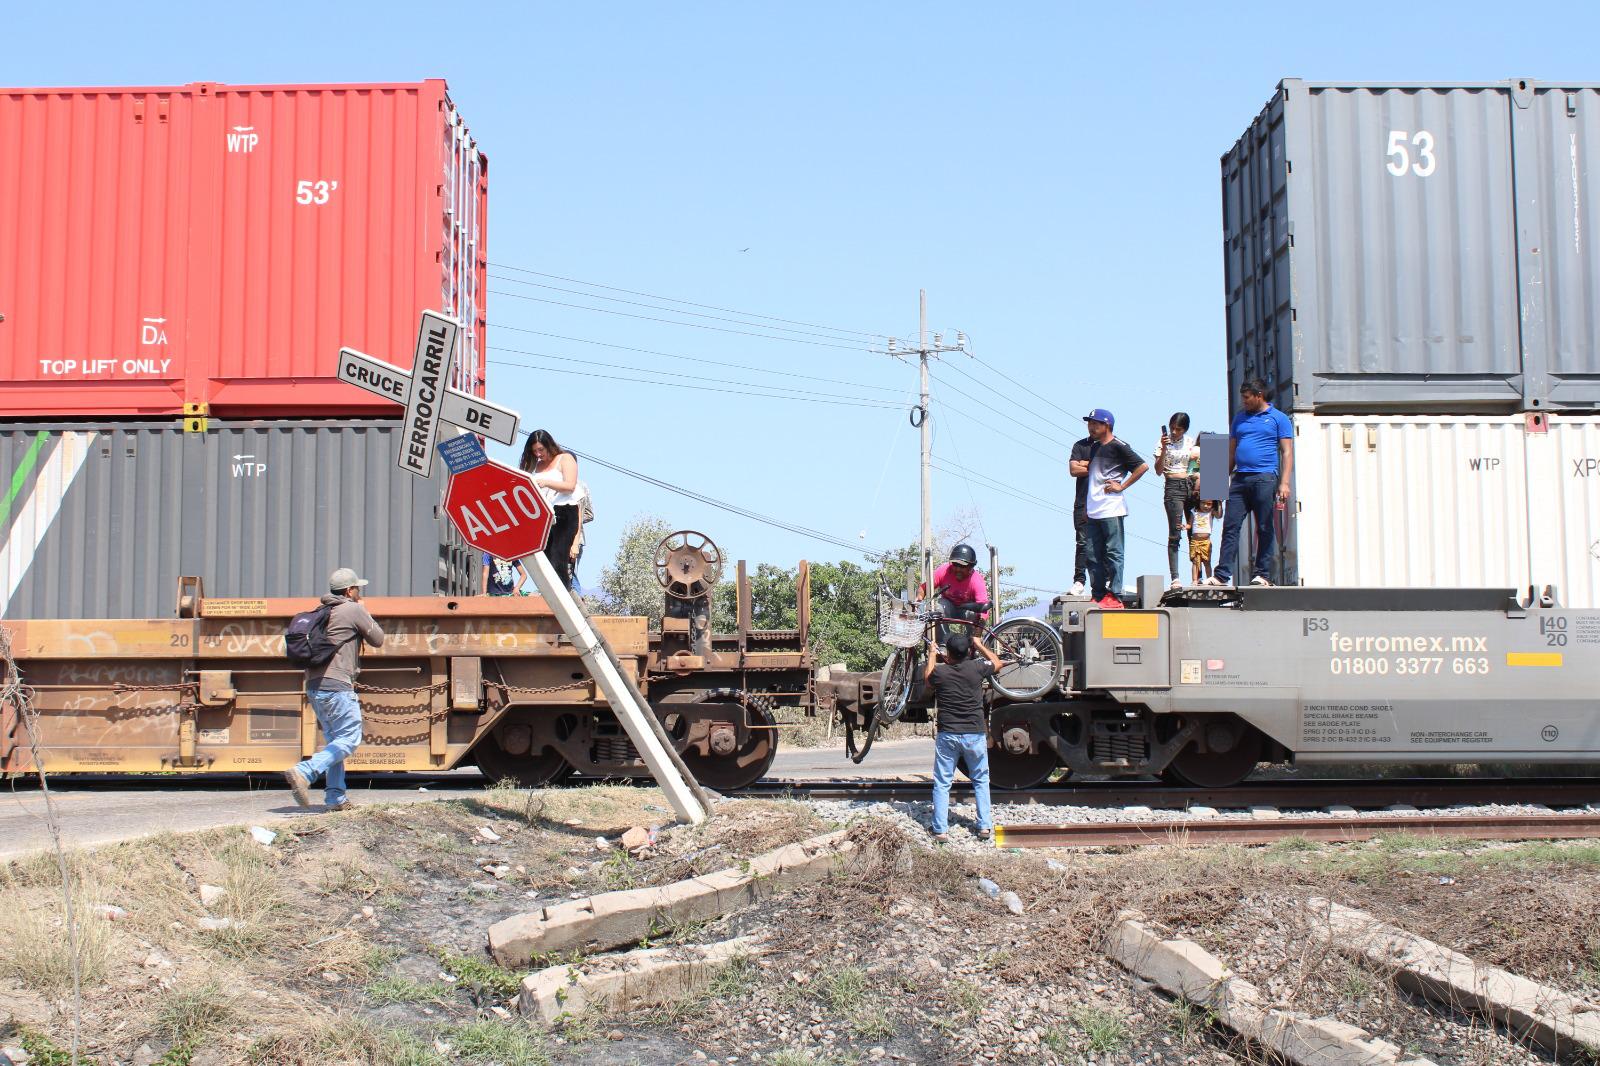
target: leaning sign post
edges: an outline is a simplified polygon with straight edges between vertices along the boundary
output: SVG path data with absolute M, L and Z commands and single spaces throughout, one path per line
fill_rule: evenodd
M 407 371 L 349 348 L 341 349 L 339 376 L 349 383 L 406 404 L 405 427 L 398 460 L 400 467 L 427 479 L 436 446 L 450 473 L 444 505 L 452 523 L 471 547 L 503 559 L 523 559 L 542 594 L 679 817 L 693 824 L 703 822 L 711 812 L 704 793 L 670 743 L 652 711 L 544 555 L 553 517 L 527 473 L 489 460 L 473 432 L 507 444 L 514 442 L 518 415 L 447 386 L 459 324 L 438 312 L 424 311 L 413 370 Z M 440 422 L 449 422 L 470 432 L 438 442 Z

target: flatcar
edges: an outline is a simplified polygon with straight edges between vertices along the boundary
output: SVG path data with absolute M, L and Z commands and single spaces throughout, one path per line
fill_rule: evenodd
M 991 776 L 998 787 L 1031 788 L 1058 773 L 1158 776 L 1177 784 L 1214 788 L 1236 784 L 1261 763 L 1593 763 L 1600 759 L 1600 611 L 1561 608 L 1554 594 L 1482 589 L 1376 589 L 1277 587 L 1203 588 L 1164 591 L 1159 577 L 1145 577 L 1129 610 L 1101 610 L 1088 601 L 1064 600 L 1058 622 L 1064 648 L 1049 690 L 1028 702 L 993 697 L 990 709 Z M 927 714 L 926 693 L 912 693 L 905 719 Z M 873 707 L 853 711 L 852 727 L 870 730 Z

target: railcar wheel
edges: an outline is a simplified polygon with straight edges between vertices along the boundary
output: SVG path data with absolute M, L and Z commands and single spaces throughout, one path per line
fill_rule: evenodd
M 549 747 L 516 755 L 506 752 L 494 734 L 490 734 L 481 739 L 473 751 L 476 763 L 484 774 L 496 782 L 511 781 L 521 787 L 538 788 L 559 784 L 576 771 L 556 749 Z
M 1244 721 L 1230 715 L 1218 721 L 1208 722 L 1202 727 L 1208 751 L 1200 752 L 1195 741 L 1186 746 L 1162 772 L 1163 778 L 1171 783 L 1187 787 L 1221 789 L 1235 786 L 1251 773 L 1262 756 L 1262 739 L 1260 733 Z
M 990 733 L 995 745 L 989 749 L 989 764 L 991 785 L 997 789 L 1014 790 L 1035 787 L 1044 782 L 1059 766 L 1054 750 L 1041 746 L 1034 751 L 1025 719 L 1016 715 L 1007 715 L 1003 709 L 996 712 L 991 719 Z
M 878 717 L 890 722 L 898 720 L 905 709 L 916 683 L 915 671 L 920 659 L 913 649 L 895 648 L 885 661 L 879 690 Z
M 701 754 L 691 746 L 681 753 L 685 763 L 701 785 L 717 791 L 731 791 L 749 786 L 764 776 L 773 762 L 778 747 L 776 721 L 762 699 L 752 697 L 745 706 L 733 700 L 710 700 L 693 706 L 708 709 L 726 708 L 725 721 L 735 724 L 731 750 L 724 753 Z M 673 708 L 682 713 L 688 708 Z
M 1032 618 L 1017 618 L 1003 623 L 993 630 L 994 649 L 1004 662 L 1001 668 L 993 677 L 992 683 L 995 690 L 1012 699 L 1031 700 L 1054 690 L 1061 676 L 1062 660 L 1062 646 L 1059 634 L 1048 623 Z

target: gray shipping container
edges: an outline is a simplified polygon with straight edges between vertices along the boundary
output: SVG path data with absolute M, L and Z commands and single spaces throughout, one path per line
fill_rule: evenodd
M 1483 85 L 1339 85 L 1287 80 L 1222 161 L 1230 410 L 1242 379 L 1260 376 L 1273 391 L 1275 405 L 1286 411 L 1445 413 L 1594 410 L 1600 398 L 1600 253 L 1595 242 L 1600 176 L 1590 144 L 1600 151 L 1600 86 L 1544 84 L 1517 79 Z
M 128 618 L 173 616 L 179 575 L 200 575 L 208 596 L 273 597 L 321 594 L 334 567 L 351 565 L 370 580 L 373 595 L 466 594 L 478 568 L 440 509 L 444 477 L 424 481 L 396 467 L 399 421 L 366 422 L 294 421 L 212 422 L 207 432 L 185 433 L 179 423 L 0 423 L 0 616 L 16 618 Z

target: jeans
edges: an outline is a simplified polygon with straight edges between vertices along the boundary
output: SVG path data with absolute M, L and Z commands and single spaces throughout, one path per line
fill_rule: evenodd
M 580 526 L 579 504 L 563 504 L 552 507 L 553 521 L 545 550 L 546 557 L 555 571 L 559 582 L 564 587 L 571 588 L 572 561 L 571 557 L 572 547 Z
M 1091 597 L 1097 601 L 1109 594 L 1116 595 L 1121 593 L 1123 577 L 1124 517 L 1118 516 L 1106 518 L 1090 518 L 1087 524 L 1088 571 L 1091 582 Z
M 1074 507 L 1073 520 L 1075 535 L 1074 583 L 1084 582 L 1087 576 L 1087 555 L 1088 551 L 1087 530 L 1088 520 L 1085 506 L 1078 505 Z
M 1255 519 L 1256 547 L 1253 576 L 1267 577 L 1275 548 L 1275 529 L 1273 519 L 1276 491 L 1279 480 L 1278 472 L 1236 473 L 1232 476 L 1225 514 L 1220 556 L 1213 569 L 1214 578 L 1225 583 L 1231 580 L 1234 563 L 1237 557 L 1240 535 L 1247 513 Z
M 955 604 L 942 595 L 937 597 L 937 608 L 940 615 L 945 617 L 973 619 L 976 624 L 977 613 L 973 603 Z M 946 642 L 950 634 L 959 629 L 971 633 L 975 631 L 976 626 L 960 626 L 953 624 L 940 624 L 937 628 L 937 642 L 942 645 Z
M 977 823 L 980 830 L 993 829 L 990 800 L 990 779 L 987 752 L 987 736 L 983 734 L 960 734 L 941 732 L 936 734 L 934 778 L 932 831 L 937 835 L 948 831 L 949 795 L 958 759 L 963 762 L 973 784 L 977 813 Z
M 314 783 L 320 776 L 326 775 L 324 794 L 325 802 L 331 806 L 343 802 L 346 797 L 344 761 L 357 749 L 363 733 L 360 706 L 355 691 L 308 687 L 307 692 L 326 743 L 325 747 L 307 759 L 297 764 L 296 768 L 308 783 Z
M 1179 581 L 1179 565 L 1183 526 L 1189 519 L 1190 480 L 1186 477 L 1182 478 L 1171 477 L 1166 479 L 1163 501 L 1168 525 L 1168 553 L 1170 577 L 1173 582 Z

